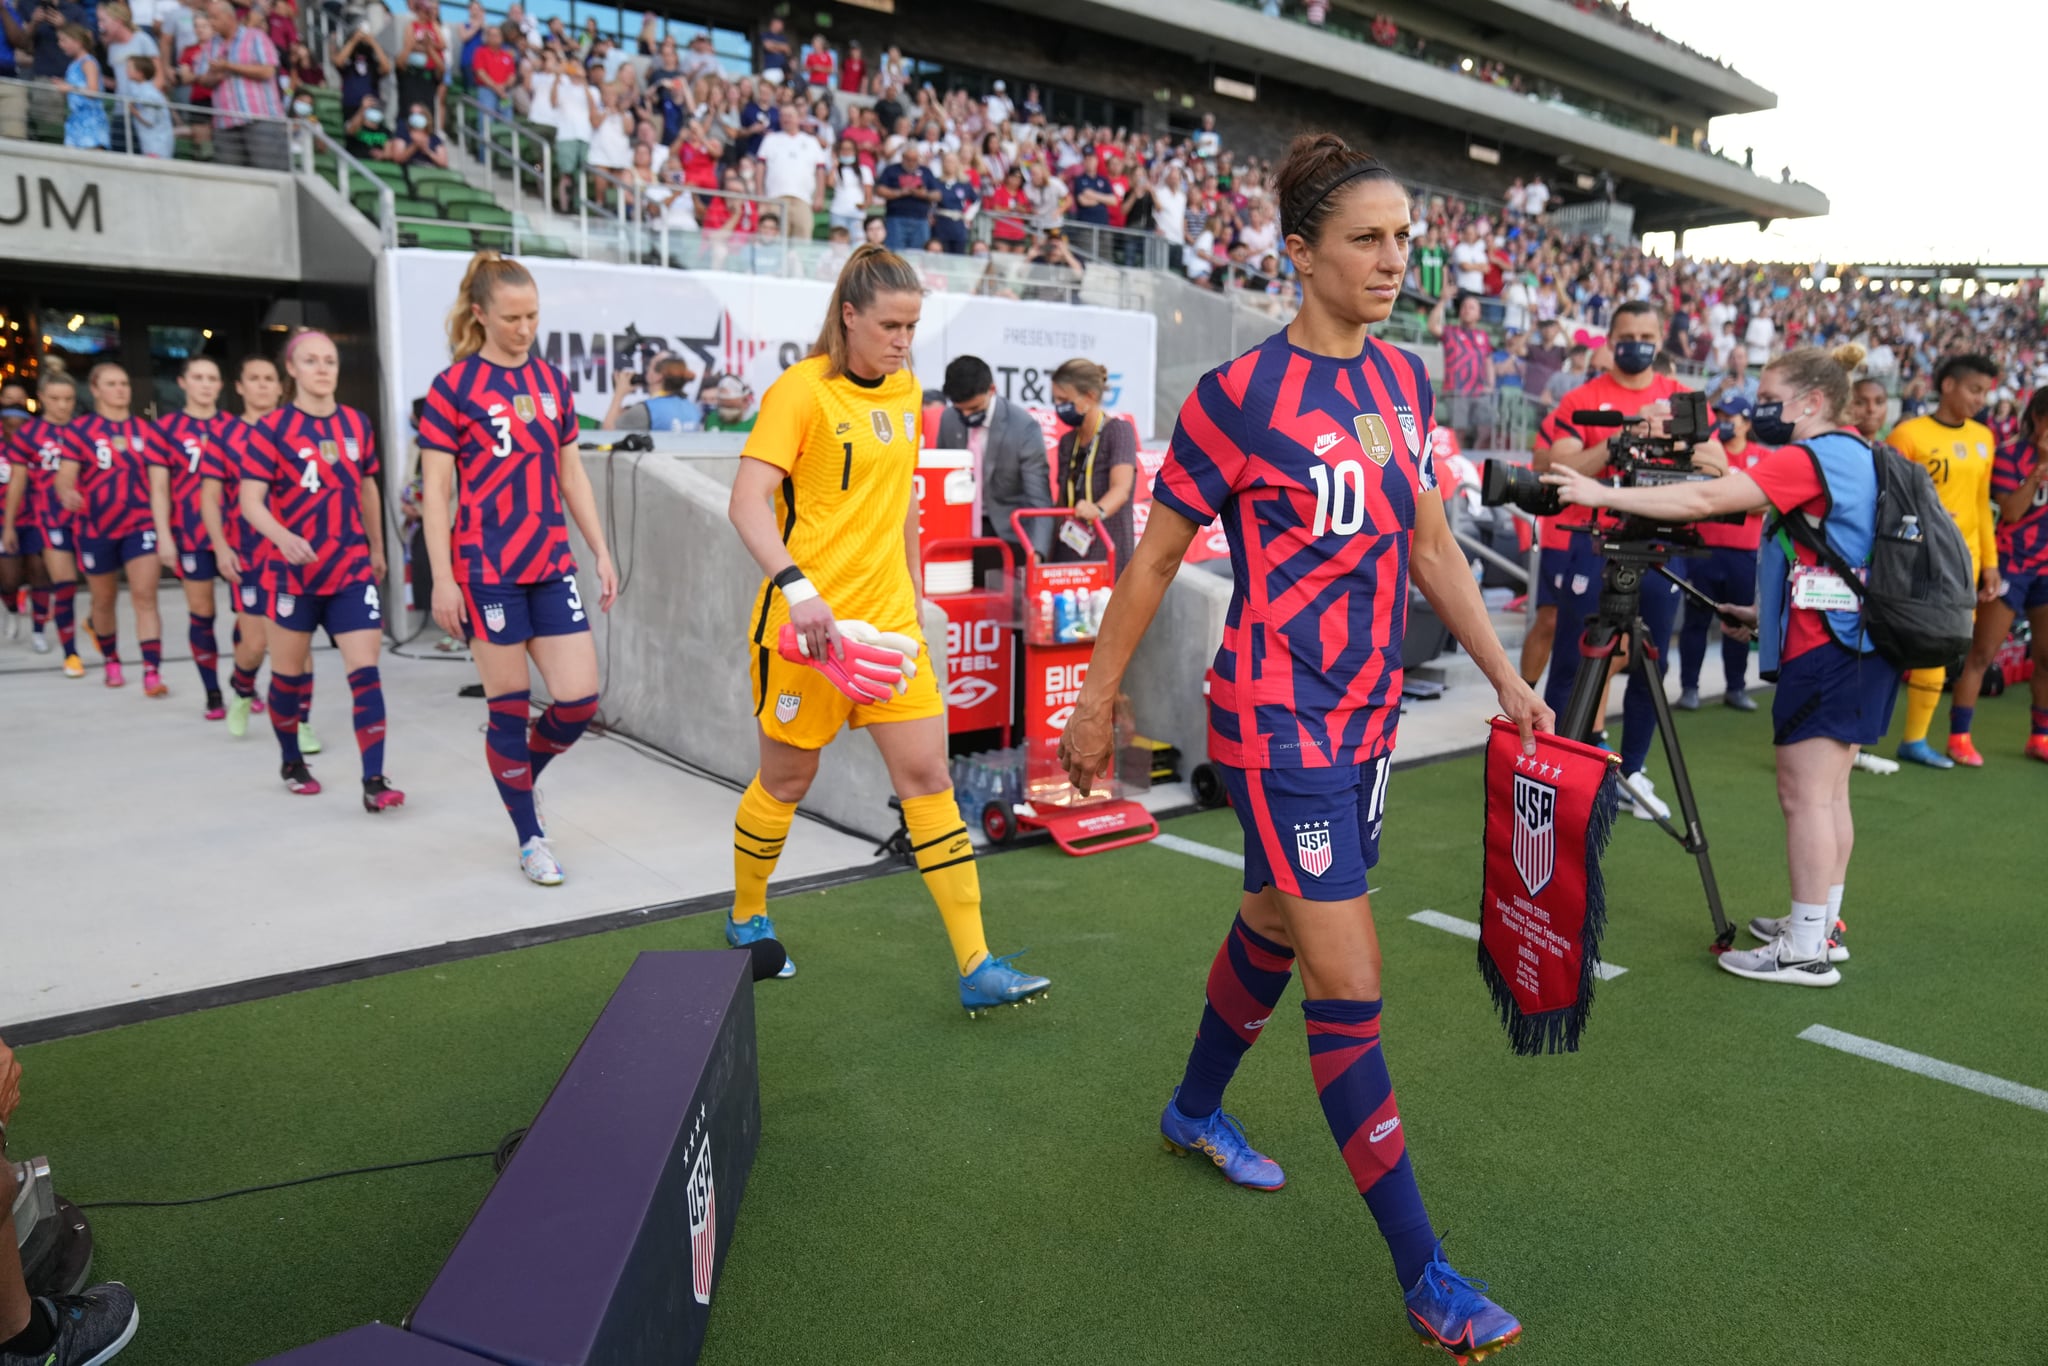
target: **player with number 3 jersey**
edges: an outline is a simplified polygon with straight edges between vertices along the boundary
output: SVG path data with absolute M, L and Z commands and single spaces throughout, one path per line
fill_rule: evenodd
M 1501 709 L 1521 727 L 1526 753 L 1554 718 L 1501 648 L 1436 490 L 1430 452 L 1434 400 L 1420 360 L 1367 335 L 1393 309 L 1407 265 L 1411 202 L 1383 165 L 1328 135 L 1298 138 L 1276 179 L 1286 246 L 1303 286 L 1303 306 L 1285 330 L 1202 378 L 1185 404 L 1159 477 L 1147 530 L 1103 617 L 1090 669 L 1060 747 L 1069 778 L 1085 795 L 1114 758 L 1113 708 L 1128 664 L 1196 532 L 1219 516 L 1230 543 L 1234 589 L 1210 689 L 1210 746 L 1244 830 L 1244 874 L 1238 915 L 1209 969 L 1207 1002 L 1182 1079 L 1159 1120 L 1168 1150 L 1201 1153 L 1237 1185 L 1273 1191 L 1286 1177 L 1222 1108 L 1225 1085 L 1271 1018 L 1299 960 L 1312 1073 L 1325 1117 L 1351 1175 L 1389 1247 L 1412 1331 L 1464 1362 L 1517 1340 L 1522 1325 L 1447 1263 L 1420 1197 L 1381 1047 L 1380 961 L 1366 878 L 1377 857 L 1401 695 L 1402 635 L 1411 578 L 1498 692 Z
M 594 718 L 599 702 L 598 669 L 586 605 L 568 540 L 566 518 L 572 515 L 596 559 L 599 610 L 609 611 L 617 591 L 615 573 L 577 444 L 579 424 L 565 375 L 532 352 L 540 317 L 537 287 L 522 264 L 485 250 L 471 260 L 446 323 L 453 362 L 431 385 L 419 418 L 425 540 L 434 576 L 432 614 L 447 634 L 467 636 L 489 706 L 485 757 L 520 844 L 520 870 L 537 885 L 559 885 L 564 879 L 540 820 L 533 786 L 550 762 L 573 745 Z M 537 717 L 532 715 L 528 664 L 539 671 L 552 701 Z M 452 488 L 460 502 L 455 524 L 447 520 Z
M 304 330 L 287 342 L 282 358 L 295 396 L 248 432 L 242 454 L 239 502 L 244 519 L 264 541 L 252 571 L 263 587 L 270 628 L 270 718 L 281 749 L 283 781 L 294 794 L 311 795 L 320 791 L 299 747 L 297 729 L 311 675 L 311 634 L 322 627 L 331 634 L 349 670 L 354 724 L 362 765 L 363 806 L 373 814 L 402 804 L 404 797 L 384 776 L 385 710 L 378 665 L 383 625 L 378 585 L 385 573 L 377 444 L 368 418 L 334 399 L 340 373 L 337 348 L 325 333 Z
M 151 472 L 153 502 L 161 498 L 167 505 L 171 544 L 165 547 L 174 555 L 188 607 L 188 639 L 206 698 L 205 720 L 221 720 L 227 715 L 219 684 L 214 587 L 219 569 L 203 513 L 202 496 L 206 472 L 224 458 L 239 421 L 217 408 L 223 380 L 217 361 L 204 355 L 187 358 L 176 381 L 186 397 L 185 407 L 158 419 L 163 438 L 158 468 Z

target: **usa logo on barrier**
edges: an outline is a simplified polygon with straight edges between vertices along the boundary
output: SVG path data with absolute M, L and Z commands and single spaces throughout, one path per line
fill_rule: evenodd
M 1516 773 L 1513 801 L 1516 816 L 1512 852 L 1514 865 L 1530 895 L 1538 894 L 1554 876 L 1555 838 L 1554 819 L 1557 795 L 1557 788 Z
M 1297 829 L 1296 836 L 1297 862 L 1302 871 L 1312 877 L 1319 878 L 1329 871 L 1333 861 L 1333 851 L 1327 823 L 1319 823 L 1306 829 Z
M 687 1194 L 691 1233 L 692 1289 L 695 1300 L 700 1304 L 709 1305 L 715 1262 L 717 1229 L 714 1180 L 709 1150 L 709 1135 L 706 1134 L 698 1147 L 690 1175 Z

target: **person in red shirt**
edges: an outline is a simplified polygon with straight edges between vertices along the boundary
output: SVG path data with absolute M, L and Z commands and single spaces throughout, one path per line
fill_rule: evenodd
M 867 69 L 860 43 L 856 40 L 849 40 L 846 57 L 840 71 L 839 88 L 842 92 L 857 94 L 864 92 Z
M 492 23 L 482 30 L 482 42 L 473 59 L 472 70 L 478 104 L 485 112 L 511 114 L 511 89 L 518 76 L 518 60 L 512 50 L 506 46 L 502 29 Z
M 810 47 L 804 52 L 803 65 L 812 95 L 828 94 L 832 87 L 834 74 L 838 64 L 835 56 L 827 44 L 823 32 L 814 34 Z
M 1720 603 L 1749 607 L 1755 603 L 1758 554 L 1763 518 L 1759 511 L 1737 523 L 1705 522 L 1698 526 L 1702 552 L 1683 561 L 1676 569 L 1691 585 Z M 1688 596 L 1679 635 L 1681 694 L 1674 706 L 1693 711 L 1699 707 L 1699 685 L 1713 613 Z M 1752 406 L 1747 396 L 1739 391 L 1722 399 L 1717 434 L 1732 470 L 1750 470 L 1770 454 L 1772 449 L 1750 439 Z M 1732 633 L 1724 633 L 1721 652 L 1725 683 L 1724 705 L 1739 711 L 1756 711 L 1757 703 L 1746 694 L 1745 681 L 1750 651 L 1747 641 Z
M 1858 750 L 1888 733 L 1900 672 L 1875 654 L 1859 609 L 1833 610 L 1830 603 L 1854 595 L 1803 543 L 1793 542 L 1789 559 L 1774 537 L 1767 540 L 1757 609 L 1730 608 L 1731 614 L 1757 621 L 1764 670 L 1776 673 L 1773 719 L 1778 792 L 1785 821 L 1792 912 L 1784 917 L 1757 917 L 1748 926 L 1764 947 L 1721 954 L 1720 968 L 1751 980 L 1823 987 L 1839 983 L 1841 900 L 1854 841 L 1849 776 Z M 1828 354 L 1811 347 L 1785 353 L 1763 369 L 1753 422 L 1756 436 L 1780 446 L 1754 466 L 1716 479 L 1661 487 L 1618 489 L 1560 462 L 1544 476 L 1567 504 L 1682 522 L 1735 513 L 1765 511 L 1780 519 L 1804 514 L 1818 520 L 1817 531 L 1852 564 L 1863 558 L 1876 533 L 1876 481 L 1868 443 L 1844 424 L 1851 393 L 1849 374 L 1862 360 L 1863 348 L 1850 343 Z

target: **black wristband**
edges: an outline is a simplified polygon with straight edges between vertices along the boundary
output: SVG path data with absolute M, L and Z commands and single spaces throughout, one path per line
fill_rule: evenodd
M 807 578 L 799 566 L 793 564 L 774 575 L 772 579 L 773 585 L 780 590 L 786 588 L 792 583 Z

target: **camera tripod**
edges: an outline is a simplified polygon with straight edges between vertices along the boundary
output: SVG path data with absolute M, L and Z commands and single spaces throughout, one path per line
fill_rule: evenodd
M 1590 744 L 1603 719 L 1598 714 L 1605 698 L 1611 659 L 1625 647 L 1628 652 L 1627 670 L 1649 691 L 1658 731 L 1671 771 L 1682 829 L 1663 816 L 1654 816 L 1658 825 L 1696 858 L 1708 906 L 1716 931 L 1714 953 L 1732 946 L 1735 929 L 1726 919 L 1690 779 L 1664 686 L 1651 657 L 1653 643 L 1639 610 L 1644 574 L 1654 572 L 1676 584 L 1684 593 L 1712 608 L 1712 600 L 1668 569 L 1669 550 L 1626 541 L 1602 544 L 1605 559 L 1598 608 L 1587 620 L 1572 690 L 1557 731 L 1567 738 Z

